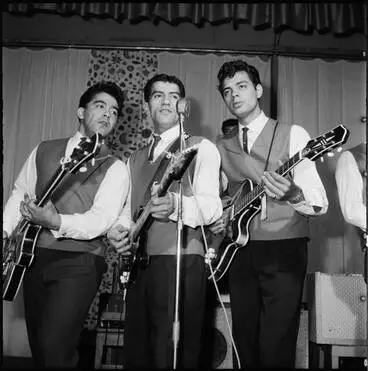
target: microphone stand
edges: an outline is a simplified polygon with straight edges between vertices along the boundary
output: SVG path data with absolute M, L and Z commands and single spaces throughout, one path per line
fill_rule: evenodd
M 173 352 L 173 369 L 177 369 L 178 350 L 179 346 L 180 332 L 179 307 L 180 295 L 181 267 L 182 242 L 183 232 L 182 205 L 183 198 L 182 191 L 182 183 L 180 178 L 179 180 L 178 209 L 177 234 L 176 259 L 176 276 L 175 299 L 174 319 L 173 326 Z M 184 136 L 183 124 L 184 118 L 184 114 L 179 112 L 179 123 L 180 153 L 184 150 L 185 145 Z
M 365 338 L 366 346 L 366 350 L 367 354 L 365 355 L 364 364 L 365 367 L 367 371 L 368 371 L 368 239 L 367 241 L 368 236 L 364 233 L 364 240 L 363 238 L 364 243 L 362 247 L 363 256 L 364 260 L 364 279 L 366 286 L 366 317 L 367 315 L 366 322 L 366 340 Z

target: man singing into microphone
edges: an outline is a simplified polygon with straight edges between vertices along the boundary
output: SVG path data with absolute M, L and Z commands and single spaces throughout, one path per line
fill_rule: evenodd
M 137 219 L 137 211 L 151 199 L 150 215 L 152 222 L 140 233 L 140 251 L 148 257 L 140 261 L 135 283 L 128 288 L 124 340 L 125 361 L 124 368 L 172 368 L 174 351 L 173 328 L 176 294 L 176 263 L 179 192 L 178 181 L 173 181 L 166 194 L 159 198 L 155 192 L 162 177 L 167 152 L 176 152 L 180 147 L 181 123 L 186 113 L 185 88 L 177 77 L 164 74 L 158 74 L 149 80 L 144 89 L 144 107 L 152 119 L 154 127 L 152 142 L 147 146 L 134 152 L 128 161 L 132 182 L 131 193 L 127 203 L 133 220 L 129 221 L 121 217 L 107 235 L 119 253 L 132 252 L 129 234 Z M 220 158 L 219 153 L 214 144 L 205 138 L 190 136 L 183 133 L 186 149 L 196 145 L 199 151 L 181 179 L 182 189 L 182 208 L 183 234 L 181 250 L 179 340 L 177 356 L 179 368 L 198 368 L 201 348 L 205 297 L 206 277 L 202 239 L 200 225 L 210 225 L 222 215 L 222 207 L 219 195 L 219 178 Z

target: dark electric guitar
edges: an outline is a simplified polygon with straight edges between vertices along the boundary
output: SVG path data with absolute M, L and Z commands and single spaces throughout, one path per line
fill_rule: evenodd
M 3 269 L 2 273 L 3 283 L 3 300 L 10 301 L 14 300 L 17 294 L 26 270 L 31 264 L 34 258 L 34 253 L 37 239 L 42 227 L 31 222 L 22 217 L 11 235 L 3 243 Z M 103 142 L 100 134 L 97 133 L 90 138 L 82 138 L 80 142 L 69 157 L 65 157 L 60 160 L 60 166 L 54 174 L 41 194 L 34 203 L 39 207 L 43 207 L 50 199 L 53 193 L 58 187 L 67 174 L 71 174 L 80 171 L 86 171 L 86 167 L 82 167 L 88 160 L 93 159 L 95 155 L 99 152 Z
M 238 249 L 245 246 L 249 240 L 249 226 L 253 218 L 261 209 L 261 199 L 265 192 L 263 186 L 255 183 L 250 179 L 246 179 L 240 186 L 234 196 L 223 199 L 223 220 L 229 231 L 225 236 L 218 237 L 214 236 L 215 243 L 211 244 L 209 251 L 206 256 L 208 279 L 220 280 L 227 271 Z M 342 145 L 347 141 L 350 132 L 341 124 L 332 130 L 308 142 L 305 148 L 298 152 L 284 164 L 275 171 L 282 176 L 287 174 L 299 163 L 305 158 L 307 158 L 314 161 L 333 149 Z
M 152 207 L 152 198 L 144 205 L 146 206 L 140 208 L 136 222 L 130 232 L 129 237 L 130 250 L 131 254 L 127 255 L 120 254 L 118 263 L 119 275 L 119 285 L 121 290 L 124 290 L 134 283 L 137 276 L 140 259 L 144 259 L 145 255 L 143 251 L 143 247 L 140 240 L 141 237 L 151 224 L 153 218 L 149 215 Z M 157 189 L 157 195 L 160 197 L 164 196 L 170 186 L 174 180 L 180 180 L 186 170 L 197 153 L 198 149 L 195 145 L 177 154 L 170 154 L 171 158 L 170 162 L 162 177 Z

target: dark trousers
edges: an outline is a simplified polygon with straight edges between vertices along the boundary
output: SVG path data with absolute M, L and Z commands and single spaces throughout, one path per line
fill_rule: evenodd
M 241 367 L 254 369 L 265 368 L 276 368 L 291 369 L 295 368 L 295 356 L 300 314 L 300 307 L 307 264 L 307 239 L 292 239 L 288 240 L 266 241 L 250 241 L 246 247 L 239 249 L 229 269 L 229 285 L 234 339 L 240 358 Z M 233 367 L 237 367 L 236 358 Z
M 104 259 L 88 253 L 78 252 L 68 252 L 39 248 L 33 265 L 26 272 L 24 279 L 24 293 L 25 315 L 28 337 L 33 359 L 36 367 L 49 369 L 58 368 L 76 368 L 78 360 L 77 346 L 89 308 L 96 294 L 106 267 Z
M 167 255 L 151 257 L 148 267 L 139 271 L 136 282 L 127 292 L 127 308 L 125 324 L 124 343 L 126 363 L 123 367 L 151 369 L 155 368 L 166 369 L 173 369 L 173 327 L 175 303 L 176 257 Z M 183 255 L 181 262 L 182 279 L 180 287 L 179 344 L 177 363 L 178 368 L 197 368 L 202 344 L 203 321 L 206 286 L 206 275 L 203 257 L 196 255 Z

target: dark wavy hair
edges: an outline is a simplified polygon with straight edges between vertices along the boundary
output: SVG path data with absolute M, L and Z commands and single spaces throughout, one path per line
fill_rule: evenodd
M 152 92 L 152 88 L 155 82 L 166 82 L 175 84 L 179 87 L 180 97 L 183 98 L 185 97 L 185 89 L 183 84 L 180 79 L 175 76 L 162 73 L 163 74 L 157 74 L 150 79 L 146 84 L 144 88 L 144 98 L 145 102 L 148 102 L 150 98 Z
M 247 73 L 255 88 L 258 84 L 262 85 L 259 73 L 257 69 L 253 66 L 242 60 L 232 60 L 234 61 L 225 62 L 221 67 L 219 71 L 217 76 L 219 84 L 217 88 L 218 88 L 219 92 L 223 95 L 223 83 L 226 78 L 231 78 L 238 72 L 243 71 Z
M 118 106 L 118 115 L 121 116 L 124 100 L 124 94 L 120 87 L 116 84 L 112 82 L 102 81 L 97 83 L 96 83 L 88 88 L 81 96 L 79 102 L 79 107 L 86 108 L 87 104 L 93 100 L 96 95 L 103 92 L 110 95 L 116 99 Z

